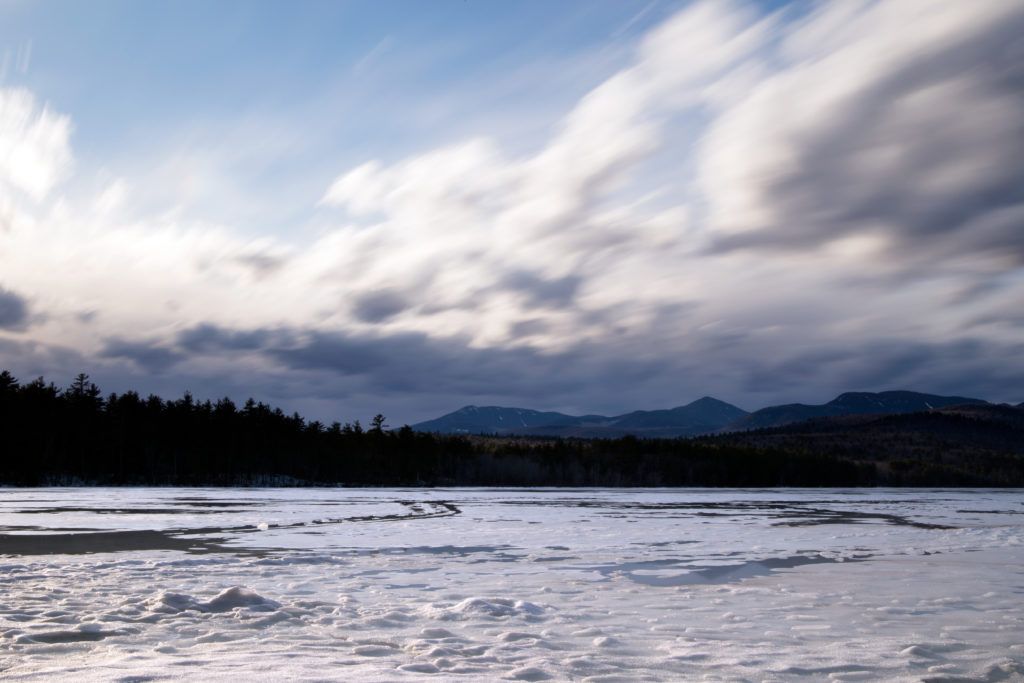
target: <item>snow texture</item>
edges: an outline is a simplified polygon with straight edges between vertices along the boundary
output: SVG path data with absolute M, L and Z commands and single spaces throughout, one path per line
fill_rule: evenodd
M 647 490 L 93 489 L 75 489 L 0 489 L 0 678 L 7 680 L 313 680 L 845 681 L 1024 681 L 1024 490 Z

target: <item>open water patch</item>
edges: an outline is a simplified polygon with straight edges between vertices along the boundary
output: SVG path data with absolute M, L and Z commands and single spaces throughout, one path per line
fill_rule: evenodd
M 224 553 L 261 556 L 278 551 L 285 552 L 288 548 L 258 547 L 228 545 L 245 535 L 274 530 L 287 530 L 322 527 L 350 523 L 389 522 L 444 518 L 462 514 L 455 504 L 445 501 L 425 502 L 404 500 L 395 501 L 404 511 L 394 513 L 359 515 L 334 518 L 321 517 L 293 522 L 275 524 L 261 523 L 232 526 L 227 525 L 160 529 L 126 529 L 104 530 L 89 528 L 62 529 L 54 534 L 54 529 L 47 529 L 42 533 L 24 533 L 24 531 L 43 531 L 45 527 L 24 525 L 9 525 L 2 528 L 15 533 L 0 533 L 0 555 L 18 556 L 131 552 L 161 550 L 182 552 L 191 554 Z M 108 508 L 68 506 L 22 510 L 18 514 L 31 513 L 69 514 L 75 512 L 96 512 L 102 514 L 157 514 L 165 510 L 143 507 Z
M 228 538 L 185 538 L 183 532 L 155 530 L 126 530 L 76 533 L 14 534 L 0 534 L 0 555 L 10 555 L 21 556 L 66 554 L 71 555 L 159 550 L 167 550 L 194 553 L 240 552 L 240 550 L 223 545 Z

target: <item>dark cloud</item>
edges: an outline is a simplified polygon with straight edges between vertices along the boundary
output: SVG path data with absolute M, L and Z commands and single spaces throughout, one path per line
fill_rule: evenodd
M 13 292 L 0 287 L 0 329 L 16 330 L 21 329 L 26 325 L 29 315 L 29 310 L 27 302 L 24 298 Z
M 744 369 L 744 387 L 749 391 L 758 393 L 771 392 L 781 387 L 797 387 L 810 378 L 820 379 L 826 376 L 837 374 L 837 367 L 849 360 L 856 358 L 856 351 L 849 348 L 829 348 L 825 349 L 780 352 L 776 350 L 766 349 L 763 354 L 743 360 L 741 364 Z
M 540 319 L 530 319 L 517 322 L 509 327 L 509 336 L 513 339 L 518 339 L 520 338 L 544 333 L 548 331 L 549 325 L 544 321 Z
M 306 369 L 327 370 L 342 375 L 355 375 L 371 373 L 392 364 L 397 365 L 402 364 L 407 355 L 421 349 L 425 337 L 421 335 L 405 335 L 380 339 L 368 337 L 361 338 L 329 333 L 311 332 L 301 344 L 286 348 L 270 348 L 265 351 L 291 369 Z
M 130 361 L 143 370 L 157 374 L 161 374 L 185 358 L 182 354 L 156 342 L 130 341 L 117 338 L 109 338 L 99 355 L 103 358 L 122 359 Z
M 231 330 L 204 324 L 189 332 L 189 338 L 202 338 L 201 353 L 228 358 L 242 348 L 259 353 L 267 360 L 266 377 L 250 379 L 267 385 L 267 376 L 276 377 L 276 395 L 341 400 L 351 396 L 376 396 L 380 402 L 400 401 L 421 415 L 439 401 L 462 404 L 489 400 L 528 407 L 554 408 L 579 405 L 588 412 L 674 406 L 705 394 L 737 400 L 752 408 L 782 402 L 826 400 L 847 390 L 905 389 L 977 395 L 982 398 L 999 398 L 1012 377 L 1024 380 L 1016 349 L 976 339 L 936 342 L 878 339 L 821 344 L 812 350 L 795 348 L 784 356 L 754 338 L 738 338 L 733 345 L 708 346 L 697 353 L 659 353 L 646 342 L 634 340 L 617 344 L 582 344 L 554 353 L 532 347 L 478 348 L 462 337 L 433 338 L 419 332 L 388 335 L 293 330 Z M 120 342 L 107 348 L 107 354 L 160 369 L 181 358 L 174 349 L 153 344 Z
M 496 286 L 497 289 L 515 292 L 524 296 L 531 305 L 543 307 L 564 308 L 572 305 L 582 281 L 581 277 L 573 275 L 566 276 L 559 278 L 545 278 L 535 273 L 524 270 L 516 270 L 505 275 Z
M 274 369 L 289 373 L 313 372 L 320 376 L 333 376 L 348 382 L 349 392 L 355 387 L 378 393 L 409 392 L 419 394 L 426 403 L 439 395 L 469 398 L 484 395 L 502 395 L 530 402 L 543 393 L 565 394 L 585 391 L 599 383 L 634 384 L 657 375 L 662 367 L 659 360 L 642 356 L 609 354 L 600 346 L 580 346 L 568 352 L 549 353 L 527 346 L 508 348 L 475 348 L 463 337 L 433 338 L 421 333 L 404 333 L 385 336 L 304 330 L 260 330 L 232 331 L 207 323 L 181 336 L 190 341 L 201 339 L 201 344 L 192 344 L 206 355 L 231 354 L 239 351 L 239 340 L 260 340 L 259 352 L 272 361 Z M 179 359 L 179 354 L 170 348 L 146 343 L 131 345 L 119 342 L 116 356 L 132 359 Z M 247 343 L 246 350 L 256 350 Z
M 858 343 L 855 355 L 851 356 L 846 366 L 837 373 L 837 380 L 854 387 L 878 387 L 889 389 L 920 386 L 924 375 L 940 363 L 963 364 L 965 351 L 972 356 L 980 351 L 975 343 L 963 342 L 939 344 L 911 341 L 882 341 Z
M 936 342 L 876 338 L 853 341 L 845 345 L 840 342 L 821 344 L 817 351 L 803 352 L 794 351 L 781 358 L 742 359 L 742 389 L 744 393 L 764 395 L 761 404 L 792 402 L 812 403 L 826 401 L 845 391 L 877 391 L 903 389 L 941 394 L 964 395 L 989 400 L 1006 400 L 1008 389 L 1024 382 L 1024 368 L 1017 358 L 1024 357 L 1024 345 L 1009 345 L 973 338 Z
M 409 307 L 409 303 L 404 296 L 394 290 L 377 290 L 359 296 L 355 300 L 352 307 L 353 314 L 362 322 L 371 323 L 377 323 L 382 322 L 396 315 Z
M 420 334 L 374 335 L 271 329 L 235 330 L 205 324 L 182 334 L 196 350 L 195 362 L 180 366 L 188 350 L 172 341 L 110 339 L 97 361 L 71 349 L 0 339 L 0 352 L 8 369 L 21 378 L 45 375 L 59 384 L 87 371 L 104 391 L 156 392 L 170 399 L 189 389 L 199 398 L 229 396 L 240 402 L 251 396 L 320 420 L 366 418 L 381 411 L 397 424 L 431 418 L 467 404 L 516 406 L 576 413 L 616 414 L 636 409 L 669 408 L 708 394 L 750 410 L 781 403 L 822 403 L 845 391 L 912 390 L 1018 402 L 1013 387 L 1024 386 L 1024 346 L 970 338 L 942 342 L 912 341 L 880 338 L 819 343 L 812 349 L 802 348 L 795 331 L 791 349 L 781 354 L 782 342 L 767 346 L 756 335 L 729 345 L 709 345 L 698 350 L 662 347 L 648 340 L 628 339 L 621 342 L 583 343 L 552 353 L 534 347 L 478 348 L 462 337 L 433 338 Z M 234 363 L 241 349 L 246 352 L 245 369 Z
M 276 334 L 281 334 L 268 330 L 250 330 L 234 331 L 212 324 L 201 324 L 183 331 L 178 336 L 176 341 L 178 346 L 185 350 L 192 352 L 221 351 L 228 350 L 237 351 L 254 350 L 259 349 L 267 345 L 270 338 Z
M 1018 359 L 1024 358 L 1024 344 L 998 344 L 987 340 L 967 338 L 948 342 L 919 344 L 916 350 L 927 357 L 928 361 L 906 369 L 898 365 L 899 355 L 909 356 L 909 348 L 899 349 L 890 341 L 891 355 L 882 358 L 880 363 L 898 371 L 899 382 L 891 382 L 884 388 L 921 387 L 921 391 L 943 394 L 962 395 L 994 401 L 1013 399 L 1020 393 L 1017 387 L 1024 386 L 1024 369 Z
M 1024 380 L 1024 370 L 1018 361 L 1020 349 L 973 339 L 934 343 L 882 339 L 822 345 L 813 351 L 793 352 L 779 359 L 753 340 L 736 348 L 707 349 L 699 354 L 651 353 L 650 344 L 636 341 L 617 346 L 585 344 L 554 353 L 525 346 L 506 348 L 474 348 L 463 337 L 433 338 L 418 334 L 371 336 L 319 333 L 295 333 L 300 342 L 288 348 L 267 348 L 266 353 L 287 376 L 310 372 L 322 378 L 337 377 L 338 382 L 323 381 L 328 391 L 343 383 L 353 395 L 374 395 L 384 404 L 399 396 L 423 407 L 413 408 L 422 416 L 440 402 L 446 406 L 489 401 L 510 405 L 557 409 L 578 406 L 585 412 L 610 412 L 676 406 L 706 394 L 738 402 L 748 409 L 776 403 L 824 401 L 848 390 L 910 389 L 1000 399 L 1008 386 Z
M 507 350 L 470 348 L 467 340 L 458 338 L 433 339 L 423 334 L 409 333 L 390 336 L 359 336 L 331 333 L 309 333 L 304 342 L 292 348 L 269 350 L 270 355 L 293 370 L 319 370 L 347 376 L 360 376 L 368 385 L 383 391 L 459 393 L 471 396 L 493 392 L 500 378 L 503 390 L 520 395 L 527 386 L 535 391 L 541 388 L 540 381 L 531 387 L 531 376 L 535 381 L 539 360 L 534 352 L 524 349 Z

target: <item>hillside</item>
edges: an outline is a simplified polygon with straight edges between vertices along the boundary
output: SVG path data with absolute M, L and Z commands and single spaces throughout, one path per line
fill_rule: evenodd
M 537 427 L 552 424 L 577 424 L 584 419 L 555 412 L 544 412 L 528 409 L 490 406 L 482 407 L 470 405 L 435 419 L 411 425 L 414 430 L 425 432 L 434 432 L 444 434 L 482 434 L 507 433 L 516 429 Z M 607 419 L 599 416 L 593 416 L 599 421 Z
M 943 396 L 907 391 L 887 391 L 879 393 L 859 392 L 846 392 L 824 405 L 790 404 L 766 407 L 742 417 L 726 426 L 722 431 L 737 431 L 777 427 L 806 420 L 857 414 L 898 414 L 924 411 L 948 406 L 972 403 L 985 404 L 984 400 L 959 396 Z
M 855 462 L 875 462 L 881 483 L 955 485 L 1010 483 L 1024 481 L 1024 406 L 966 403 L 920 412 L 897 414 L 864 414 L 829 416 L 781 426 L 749 431 L 719 434 L 702 439 L 703 443 L 758 449 L 774 449 L 827 456 Z
M 686 405 L 664 410 L 636 411 L 613 417 L 597 415 L 573 416 L 555 412 L 543 412 L 519 408 L 467 406 L 441 417 L 412 425 L 413 430 L 446 434 L 488 434 L 541 436 L 571 438 L 615 438 L 627 435 L 633 435 L 651 438 L 665 438 L 696 435 L 715 431 L 746 415 L 746 411 L 712 397 L 704 397 Z

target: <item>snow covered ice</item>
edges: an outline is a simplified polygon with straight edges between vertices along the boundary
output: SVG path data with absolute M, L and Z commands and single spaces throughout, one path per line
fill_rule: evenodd
M 252 679 L 350 680 L 815 681 L 1024 681 L 1024 490 L 990 490 L 454 489 L 75 489 L 0 489 L 0 678 L 49 680 Z

